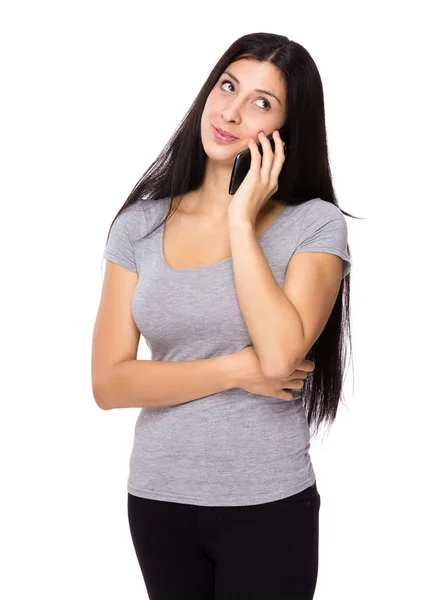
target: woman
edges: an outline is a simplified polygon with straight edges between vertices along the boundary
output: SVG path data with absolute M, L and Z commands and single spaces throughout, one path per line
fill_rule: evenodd
M 312 599 L 317 581 L 320 497 L 310 457 L 310 427 L 334 421 L 342 387 L 344 330 L 349 323 L 349 283 L 351 263 L 344 214 L 337 206 L 329 171 L 321 80 L 312 58 L 302 46 L 280 35 L 258 33 L 240 37 L 218 61 L 182 123 L 156 161 L 141 178 L 112 223 L 105 252 L 107 261 L 101 300 L 93 337 L 93 394 L 100 408 L 140 407 L 130 461 L 127 508 L 133 543 L 150 600 L 301 599 Z M 251 168 L 235 194 L 229 195 L 229 183 L 236 154 L 250 147 Z M 135 358 L 141 333 L 151 349 L 151 361 Z M 281 139 L 276 131 L 286 125 L 287 139 Z M 273 135 L 274 150 L 260 132 Z M 223 139 L 217 128 L 234 136 Z M 261 142 L 263 157 L 254 142 Z M 283 143 L 290 144 L 286 158 Z

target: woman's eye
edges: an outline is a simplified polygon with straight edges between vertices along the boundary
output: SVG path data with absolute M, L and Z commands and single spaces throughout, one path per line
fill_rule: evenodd
M 270 108 L 270 104 L 266 99 L 262 98 L 258 99 L 262 101 L 267 105 L 264 107 L 260 107 L 264 110 L 269 110 Z M 232 86 L 232 88 L 234 87 L 231 81 L 227 80 L 223 80 L 221 83 L 221 86 L 228 84 Z
M 270 108 L 270 103 L 266 100 L 263 98 L 258 99 L 261 100 L 261 101 L 266 103 L 267 106 L 263 109 L 265 110 L 269 110 Z
M 230 84 L 233 88 L 233 84 L 230 82 L 231 81 L 225 80 L 221 82 L 222 87 L 225 84 Z

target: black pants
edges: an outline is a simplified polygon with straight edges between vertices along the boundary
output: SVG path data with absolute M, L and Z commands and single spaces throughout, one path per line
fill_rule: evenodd
M 319 524 L 320 495 L 315 484 L 301 492 L 280 500 L 252 506 L 218 506 L 209 507 L 146 499 L 128 494 L 128 518 L 132 540 L 150 600 L 312 600 L 315 591 L 318 569 Z

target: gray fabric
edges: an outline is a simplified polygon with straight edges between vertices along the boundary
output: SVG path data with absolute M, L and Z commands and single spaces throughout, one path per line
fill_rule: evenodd
M 297 400 L 289 401 L 252 394 L 237 388 L 173 406 L 142 408 L 135 425 L 127 489 L 134 496 L 204 506 L 230 506 L 253 505 L 273 501 L 299 492 L 313 484 L 316 479 L 309 453 L 310 437 L 300 392 L 296 391 Z M 232 353 L 252 344 L 240 310 L 236 293 L 231 258 L 213 264 L 176 271 L 165 262 L 162 251 L 163 225 L 145 239 L 139 239 L 163 220 L 170 201 L 168 197 L 157 200 L 143 200 L 127 208 L 114 222 L 104 257 L 140 275 L 132 302 L 133 319 L 151 350 L 151 359 L 165 361 L 191 361 Z M 261 236 L 260 243 L 278 284 L 283 287 L 287 264 L 294 254 L 307 251 L 322 251 L 336 254 L 343 259 L 343 277 L 351 269 L 351 260 L 347 250 L 347 226 L 344 214 L 331 203 L 316 198 L 297 206 L 288 206 Z

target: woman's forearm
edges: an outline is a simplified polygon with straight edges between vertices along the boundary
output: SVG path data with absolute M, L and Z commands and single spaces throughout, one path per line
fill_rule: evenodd
M 109 410 L 115 408 L 170 406 L 188 402 L 236 387 L 236 375 L 233 360 L 233 355 L 229 354 L 202 360 L 184 361 L 128 360 L 117 363 L 110 368 L 107 374 L 100 383 L 93 386 L 93 394 L 98 406 L 104 410 Z

